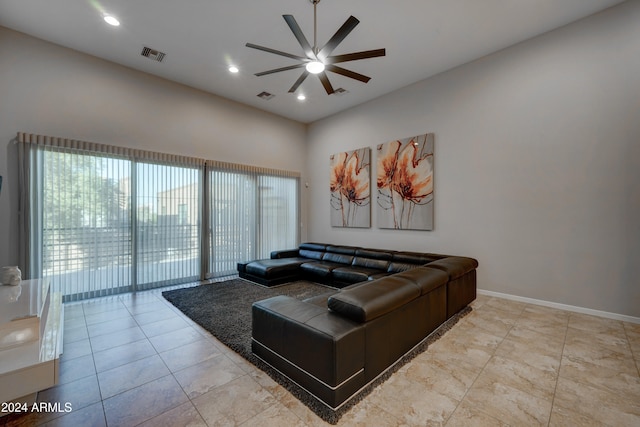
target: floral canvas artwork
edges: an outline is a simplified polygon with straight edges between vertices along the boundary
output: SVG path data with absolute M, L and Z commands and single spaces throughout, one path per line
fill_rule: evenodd
M 371 226 L 371 220 L 370 203 L 371 199 L 370 184 L 370 163 L 371 152 L 370 148 L 363 148 L 356 150 L 334 154 L 330 156 L 330 221 L 332 226 L 341 227 L 358 227 L 365 228 Z
M 409 138 L 388 142 L 377 146 L 377 219 L 378 227 L 383 228 L 423 230 L 433 230 L 433 198 L 434 134 L 425 134 Z

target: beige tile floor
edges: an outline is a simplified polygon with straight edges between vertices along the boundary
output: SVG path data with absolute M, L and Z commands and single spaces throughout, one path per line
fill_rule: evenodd
M 340 426 L 540 426 L 640 426 L 640 325 L 584 315 L 480 295 L 473 305 L 473 311 L 424 352 L 402 368 L 342 418 Z M 65 306 L 64 354 L 61 361 L 60 385 L 40 393 L 39 400 L 72 404 L 70 413 L 33 413 L 21 416 L 11 415 L 0 418 L 0 426 L 137 426 L 317 426 L 326 424 L 263 373 L 232 352 L 163 299 L 159 290 L 86 301 Z

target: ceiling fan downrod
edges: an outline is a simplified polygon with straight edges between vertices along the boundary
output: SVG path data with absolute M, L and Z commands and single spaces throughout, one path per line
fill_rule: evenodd
M 319 50 L 317 46 L 317 4 L 321 1 L 319 0 L 310 0 L 310 2 L 312 2 L 314 9 L 314 38 L 313 51 L 316 57 L 318 60 L 317 55 Z
M 317 45 L 317 5 L 320 0 L 309 0 L 313 4 L 314 12 L 314 34 L 312 52 L 315 59 L 308 63 L 307 62 L 306 69 L 307 71 L 313 74 L 317 74 L 323 72 L 325 69 L 325 65 L 323 61 L 318 57 L 319 49 Z

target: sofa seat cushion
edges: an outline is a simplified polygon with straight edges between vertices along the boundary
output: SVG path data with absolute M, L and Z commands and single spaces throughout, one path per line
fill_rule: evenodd
M 308 261 L 303 263 L 299 267 L 305 275 L 306 274 L 325 278 L 330 276 L 333 269 L 340 267 L 344 267 L 344 264 L 326 261 Z
M 284 259 L 267 259 L 254 261 L 249 263 L 245 266 L 245 270 L 248 274 L 269 279 L 288 275 L 296 271 L 300 266 L 300 265 L 309 260 L 303 258 L 288 258 Z
M 363 323 L 374 319 L 392 311 L 419 297 L 421 293 L 419 288 L 410 280 L 393 276 L 389 276 L 379 280 L 372 281 L 339 293 L 329 298 L 328 303 L 329 309 L 349 319 Z
M 422 296 L 430 292 L 434 289 L 447 283 L 449 279 L 449 277 L 447 273 L 443 271 L 426 267 L 419 267 L 399 273 L 394 276 L 406 279 L 414 283 L 420 290 Z
M 337 281 L 349 283 L 355 283 L 365 281 L 367 281 L 371 275 L 376 274 L 382 272 L 379 270 L 374 268 L 370 268 L 358 266 L 344 266 L 333 269 L 332 273 L 332 279 Z

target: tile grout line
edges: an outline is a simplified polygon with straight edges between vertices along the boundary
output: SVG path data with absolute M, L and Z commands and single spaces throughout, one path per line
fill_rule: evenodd
M 153 348 L 156 354 L 160 359 L 173 379 L 178 385 L 190 404 L 203 421 L 208 425 L 204 417 L 184 388 L 184 387 L 178 380 L 175 375 L 176 373 L 195 365 L 185 367 L 176 372 L 172 371 L 160 354 L 158 350 L 151 341 L 151 337 L 149 337 L 133 314 L 132 312 L 131 314 L 134 320 L 142 332 Z M 174 407 L 168 409 L 160 414 L 158 414 L 137 424 L 138 425 L 142 424 L 157 417 L 159 417 L 173 410 L 187 402 L 184 402 Z M 169 304 L 162 296 L 156 296 L 157 299 L 182 317 L 184 314 L 173 309 L 174 306 Z M 187 323 L 189 327 L 193 329 L 193 326 Z M 203 336 L 201 337 L 206 340 L 208 338 Z M 219 387 L 218 385 L 211 390 Z M 224 356 L 224 355 L 221 351 L 221 355 Z M 242 375 L 248 375 L 247 373 Z M 232 363 L 236 363 L 232 361 Z M 151 382 L 156 380 L 152 380 Z
M 89 407 L 98 403 L 100 403 L 102 410 L 102 416 L 105 422 L 105 425 L 107 425 L 106 420 L 106 414 L 104 408 L 104 401 L 101 390 L 99 385 L 99 381 L 97 369 L 95 362 L 94 354 L 92 345 L 90 337 L 88 333 L 88 326 L 86 323 L 86 314 L 84 310 L 84 304 L 80 303 L 79 305 L 82 311 L 82 316 L 85 326 L 84 326 L 87 330 L 87 339 L 91 353 L 91 359 L 93 364 L 94 370 L 93 376 L 95 376 L 96 382 L 98 388 L 98 392 L 100 397 L 100 401 L 87 404 L 87 405 L 80 408 L 74 408 L 74 410 L 81 410 Z M 55 418 L 51 419 L 37 425 L 44 425 L 52 421 L 57 419 L 61 419 L 72 414 L 65 414 Z M 91 375 L 85 377 L 79 378 L 69 383 L 59 384 L 53 387 L 58 387 L 67 385 L 77 381 L 85 379 L 91 377 Z M 82 341 L 80 340 L 75 342 Z
M 88 332 L 88 324 L 87 326 L 87 337 L 91 351 L 91 354 L 94 366 L 97 386 L 98 388 L 98 392 L 100 396 L 100 406 L 102 409 L 102 416 L 104 420 L 104 424 L 108 427 L 108 423 L 106 415 L 106 412 L 104 404 L 104 399 L 100 385 L 100 380 L 98 374 L 97 367 L 95 359 L 95 353 L 93 348 L 93 344 Z M 81 304 L 83 313 L 85 325 L 86 325 L 86 314 L 84 310 L 84 303 Z
M 213 342 L 214 346 L 220 350 L 222 357 L 225 357 L 241 370 L 244 371 L 242 375 L 233 380 L 244 377 L 250 378 L 253 381 L 263 390 L 273 397 L 275 402 L 274 405 L 270 406 L 254 416 L 244 421 L 243 424 L 260 415 L 278 403 L 282 404 L 282 402 L 272 393 L 255 380 L 250 374 L 249 372 L 245 372 L 238 364 L 226 355 L 222 349 L 221 349 Z M 205 423 L 205 424 L 209 425 L 205 418 L 191 398 L 180 383 L 175 377 L 175 373 L 169 370 L 192 406 Z M 183 317 L 187 316 L 176 308 L 172 304 L 165 300 L 165 304 L 171 308 L 178 314 Z M 290 412 L 305 425 L 307 424 L 298 414 L 288 408 L 285 408 Z M 226 384 L 221 384 L 207 391 L 207 393 L 221 387 Z M 209 337 L 202 336 L 203 339 L 210 341 Z M 191 366 L 183 368 L 179 371 L 190 368 Z M 214 337 L 209 334 L 211 338 L 216 338 Z M 188 325 L 192 328 L 193 328 L 193 325 Z M 195 398 L 202 396 L 201 394 Z M 161 414 L 157 416 L 163 415 Z
M 496 346 L 496 347 L 492 352 L 491 356 L 480 370 L 474 379 L 471 385 L 467 389 L 455 408 L 451 413 L 444 423 L 445 426 L 466 398 L 470 390 L 471 390 L 478 379 L 482 374 L 487 366 L 495 356 L 495 352 L 500 345 L 506 338 L 514 327 L 517 322 L 517 320 L 511 326 L 505 335 Z M 492 419 L 497 419 L 493 416 L 485 412 L 481 409 L 474 406 L 473 407 L 477 410 Z M 528 304 L 523 307 L 523 308 L 518 316 L 518 320 L 522 315 L 522 313 Z M 478 308 L 482 307 L 486 305 L 488 301 L 478 307 Z M 482 329 L 486 331 L 483 327 L 478 327 Z M 493 334 L 488 330 L 487 333 Z M 497 420 L 501 422 L 501 420 Z
M 553 393 L 553 397 L 551 403 L 551 408 L 547 424 L 549 426 L 551 422 L 551 418 L 553 415 L 558 384 L 560 379 L 560 374 L 562 367 L 563 360 L 569 326 L 571 319 L 572 315 L 570 313 L 567 320 L 563 342 L 562 350 L 560 356 L 560 362 L 558 366 L 558 371 L 556 377 L 555 385 Z
M 493 353 L 475 377 L 471 385 L 466 389 L 464 394 L 454 409 L 444 422 L 444 426 L 446 426 L 453 415 L 458 409 L 475 383 L 478 378 L 482 373 L 484 369 L 489 362 L 493 358 Z M 472 315 L 474 308 L 468 315 Z M 480 306 L 481 307 L 487 304 L 486 302 Z M 484 414 L 488 416 L 488 414 Z M 462 322 L 458 323 L 459 324 Z
M 403 420 L 402 420 L 396 416 L 375 403 L 370 402 L 369 404 L 374 406 L 384 413 L 391 417 L 395 420 L 397 420 L 399 424 L 397 425 L 401 425 L 403 424 Z M 349 412 L 358 405 L 362 403 L 365 399 L 363 399 L 357 404 L 352 407 L 353 408 L 349 410 Z M 372 390 L 371 395 L 373 392 Z
M 638 375 L 640 378 L 640 359 L 640 355 L 636 355 L 633 350 L 633 347 L 631 343 L 631 340 L 627 331 L 627 329 L 626 322 L 622 322 L 623 329 L 625 333 L 625 335 L 627 342 L 630 351 L 637 370 L 638 371 Z
M 148 357 L 158 356 L 160 360 L 167 369 L 169 375 L 165 375 L 146 382 L 137 386 L 121 392 L 107 398 L 110 399 L 130 391 L 148 384 L 152 382 L 170 375 L 177 384 L 189 402 L 191 401 L 180 383 L 176 379 L 173 372 L 169 368 L 157 349 L 153 344 L 142 327 L 129 308 L 118 295 L 118 299 L 125 307 L 138 327 L 142 332 L 145 337 L 144 340 L 148 341 L 155 353 L 154 355 Z M 160 414 L 155 415 L 143 420 L 135 425 L 143 424 L 154 418 L 174 409 L 183 404 L 182 403 L 168 409 Z M 105 423 L 108 425 L 106 418 L 106 412 L 104 409 L 104 405 L 105 399 L 102 399 L 102 403 L 105 419 Z M 140 360 L 144 360 L 146 358 L 143 358 L 129 363 L 133 363 Z M 111 369 L 115 369 L 126 364 L 115 367 Z M 135 342 L 142 341 L 143 340 L 139 340 Z M 100 389 L 101 397 L 102 393 Z

